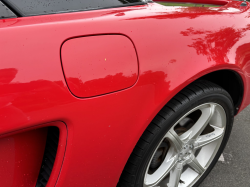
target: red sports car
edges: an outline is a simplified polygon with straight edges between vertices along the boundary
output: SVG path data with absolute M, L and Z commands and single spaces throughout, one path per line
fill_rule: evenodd
M 235 116 L 250 103 L 250 5 L 243 1 L 213 0 L 176 0 L 157 2 L 144 0 L 0 0 L 0 159 L 1 187 L 197 187 L 209 173 L 219 158 L 228 140 Z

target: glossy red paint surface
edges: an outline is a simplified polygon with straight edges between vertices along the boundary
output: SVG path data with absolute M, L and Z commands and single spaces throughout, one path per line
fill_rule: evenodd
M 47 128 L 41 128 L 43 129 L 38 129 L 31 131 L 26 132 L 12 135 L 8 135 L 4 137 L 0 138 L 0 162 L 1 168 L 0 166 L 1 173 L 0 178 L 1 182 L 1 186 L 7 187 L 12 186 L 23 186 L 32 187 L 36 185 L 37 179 L 38 174 L 42 163 L 43 155 L 44 150 L 46 141 Z M 41 149 L 37 149 L 38 146 Z
M 221 70 L 230 70 L 239 74 L 244 84 L 244 96 L 240 111 L 250 103 L 249 91 L 250 77 L 249 49 L 250 43 L 250 16 L 249 5 L 245 7 L 240 6 L 241 2 L 229 2 L 225 6 L 217 7 L 166 7 L 153 3 L 147 5 L 62 14 L 2 20 L 0 22 L 0 52 L 1 56 L 0 69 L 0 119 L 1 123 L 0 134 L 6 133 L 56 121 L 64 124 L 64 149 L 60 153 L 52 174 L 53 181 L 49 181 L 48 187 L 53 186 L 64 187 L 102 186 L 115 187 L 128 158 L 139 138 L 152 119 L 167 102 L 182 89 L 193 81 L 211 72 Z M 64 77 L 60 57 L 60 49 L 64 41 L 71 38 L 101 34 L 121 34 L 127 36 L 133 42 L 137 52 L 139 65 L 139 76 L 136 84 L 129 88 L 124 90 L 91 98 L 78 98 L 71 94 Z
M 96 96 L 121 90 L 133 86 L 138 78 L 138 65 L 136 53 L 132 42 L 127 37 L 120 35 L 100 35 L 96 36 L 89 36 L 71 39 L 65 42 L 62 47 L 61 52 L 62 63 L 67 85 L 73 94 L 78 97 L 89 97 Z

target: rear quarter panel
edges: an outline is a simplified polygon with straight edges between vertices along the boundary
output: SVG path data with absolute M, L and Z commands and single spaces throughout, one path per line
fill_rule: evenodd
M 148 5 L 63 14 L 0 20 L 0 48 L 1 60 L 0 67 L 1 71 L 0 80 L 0 108 L 1 134 L 53 121 L 63 121 L 67 126 L 68 133 L 66 150 L 62 167 L 57 183 L 59 187 L 80 186 L 115 186 L 130 154 L 141 135 L 150 122 L 157 113 L 173 96 L 190 83 L 200 77 L 210 72 L 222 69 L 229 69 L 238 72 L 241 76 L 245 86 L 243 103 L 241 109 L 249 104 L 248 91 L 250 69 L 248 52 L 250 35 L 249 18 L 250 14 L 247 7 L 240 8 L 238 1 L 219 8 L 195 8 L 165 7 L 152 3 Z M 73 37 L 96 35 L 100 34 L 122 34 L 130 38 L 133 42 L 137 52 L 139 64 L 139 78 L 133 87 L 118 92 L 90 98 L 80 99 L 71 94 L 66 84 L 61 65 L 60 49 L 64 41 Z M 7 106 L 11 110 L 6 110 Z

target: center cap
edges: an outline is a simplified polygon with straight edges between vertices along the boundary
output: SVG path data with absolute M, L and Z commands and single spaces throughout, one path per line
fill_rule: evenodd
M 179 161 L 181 161 L 185 160 L 189 158 L 192 152 L 194 146 L 191 144 L 185 144 L 182 148 L 182 149 L 179 154 Z

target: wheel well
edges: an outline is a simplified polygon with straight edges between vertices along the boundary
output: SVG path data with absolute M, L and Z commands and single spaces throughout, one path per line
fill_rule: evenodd
M 226 90 L 229 93 L 233 100 L 235 108 L 235 114 L 237 114 L 243 98 L 244 89 L 243 82 L 239 74 L 231 70 L 218 70 L 220 71 L 216 71 L 203 76 L 204 77 L 200 77 L 199 80 L 207 80 L 216 84 L 220 86 Z

